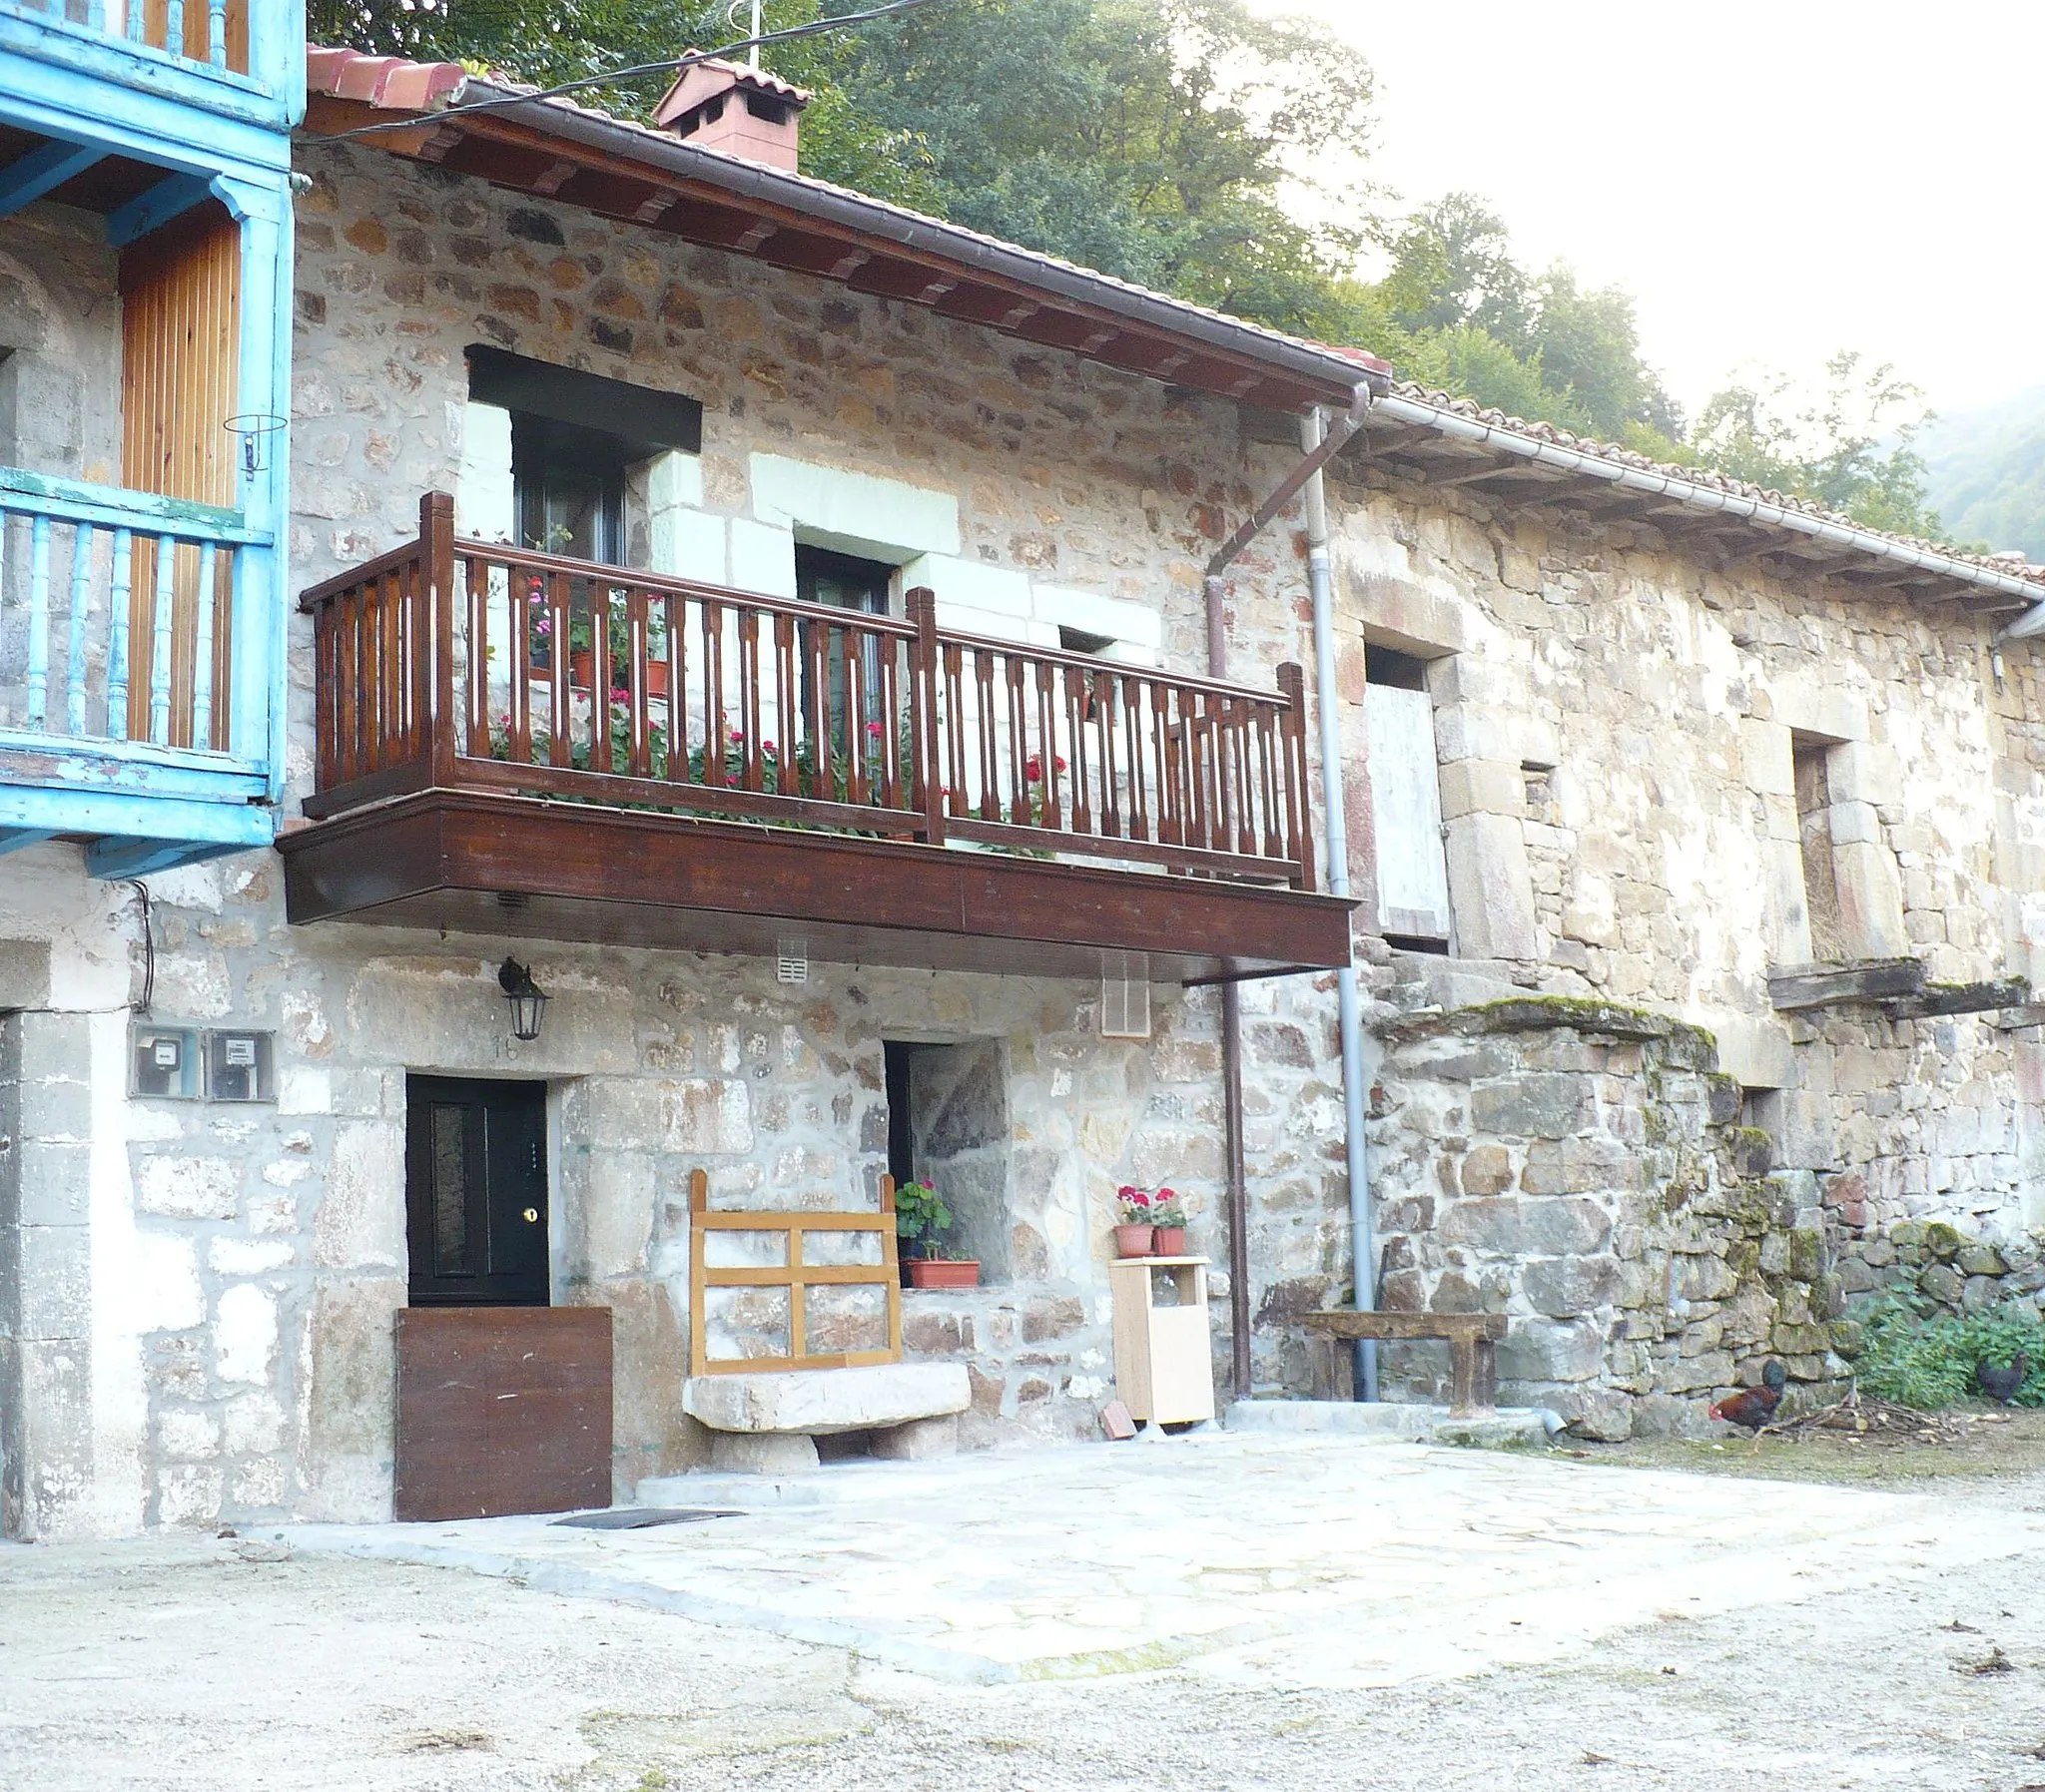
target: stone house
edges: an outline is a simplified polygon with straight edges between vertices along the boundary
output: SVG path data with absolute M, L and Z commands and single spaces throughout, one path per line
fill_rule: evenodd
M 2045 1199 L 2045 1048 L 2029 990 L 2045 973 L 2045 786 L 2038 663 L 2021 631 L 2036 602 L 2038 569 L 1876 536 L 1806 505 L 1404 387 L 1377 407 L 1364 447 L 1340 457 L 1330 500 L 1348 631 L 1343 700 L 1364 705 L 1369 750 L 1348 768 L 1376 842 L 1356 856 L 1379 920 L 1369 953 L 1377 1063 L 1372 1132 L 1385 1305 L 1513 1314 L 1500 1371 L 1516 1397 L 1552 1406 L 1597 1436 L 1694 1425 L 1702 1400 L 1781 1354 L 1800 1381 L 1834 1381 L 1858 1340 L 1847 1302 L 1907 1274 L 1949 1306 L 2037 1295 Z
M 1352 955 L 1351 882 L 1383 1305 L 1506 1312 L 1508 1397 L 1551 1406 L 1594 1436 L 1684 1426 L 1773 1351 L 1806 1383 L 1843 1372 L 1847 1298 L 1906 1266 L 1955 1302 L 2032 1289 L 2042 1043 L 2023 987 L 2045 916 L 2045 716 L 2030 649 L 2000 625 L 2045 597 L 2032 568 L 1956 557 L 1388 382 L 1382 369 L 805 180 L 791 171 L 799 96 L 770 81 L 690 89 L 652 131 L 432 67 L 314 50 L 296 168 L 288 688 L 279 851 L 204 858 L 124 884 L 97 877 L 68 837 L 22 845 L 0 871 L 0 1493 L 9 1535 L 391 1512 L 399 1319 L 483 1273 L 505 1298 L 609 1313 L 616 1492 L 711 1457 L 681 1397 L 697 1350 L 803 1354 L 791 1313 L 749 1297 L 698 1311 L 690 1176 L 715 1210 L 874 1215 L 884 1176 L 937 1174 L 984 1286 L 900 1297 L 903 1354 L 965 1371 L 967 1441 L 1088 1435 L 1112 1386 L 1107 1264 L 1115 1187 L 1176 1185 L 1215 1274 L 1217 1364 L 1264 1394 L 1305 1389 L 1304 1312 L 1353 1298 L 1336 978 Z M 0 221 L 0 272 L 48 291 L 55 261 L 83 271 L 60 361 L 117 366 L 120 297 L 75 208 L 42 201 Z M 1361 416 L 1321 479 L 1334 581 L 1332 686 L 1279 670 L 1312 663 L 1313 493 L 1250 542 L 1209 601 L 1214 550 L 1300 461 L 1300 412 Z M 876 1347 L 871 1290 L 818 1286 L 810 1354 L 856 1357 Z M 1329 869 L 1315 728 L 1327 700 L 1352 827 Z M 1422 1345 L 1386 1358 L 1392 1386 L 1424 1394 L 1440 1369 Z M 533 1038 L 506 1021 L 519 973 L 550 998 Z
M 871 1286 L 810 1288 L 803 1335 L 756 1295 L 692 1314 L 690 1175 L 705 1171 L 711 1208 L 872 1214 L 886 1174 L 936 1173 L 985 1272 L 977 1292 L 902 1296 L 906 1356 L 955 1366 L 967 1440 L 1089 1432 L 1112 1383 L 1106 1266 L 1115 1187 L 1177 1185 L 1224 1296 L 1221 980 L 1239 978 L 1258 1209 L 1249 1310 L 1279 1281 L 1329 1279 L 1344 1192 L 1328 1143 L 1331 974 L 1348 957 L 1348 901 L 1316 893 L 1302 687 L 1279 669 L 1308 658 L 1302 567 L 1282 540 L 1246 556 L 1225 623 L 1239 685 L 1211 682 L 1201 563 L 1299 455 L 1270 419 L 1350 400 L 1367 373 L 1351 360 L 658 131 L 539 101 L 460 114 L 493 91 L 460 72 L 315 50 L 297 167 L 291 569 L 287 812 L 277 853 L 202 860 L 130 886 L 94 879 L 66 841 L 26 846 L 4 865 L 10 987 L 0 995 L 10 1245 L 32 1266 L 8 1320 L 7 1527 L 30 1536 L 292 1515 L 371 1518 L 390 1513 L 397 1419 L 393 1319 L 462 1290 L 610 1315 L 616 1490 L 706 1460 L 712 1438 L 683 1408 L 692 1345 L 829 1360 L 884 1348 Z M 29 270 L 72 222 L 60 205 L 0 223 L 0 253 Z M 510 961 L 550 998 L 535 1038 L 514 1038 L 502 979 Z M 792 108 L 788 93 L 732 73 L 726 99 Z M 110 321 L 76 352 L 117 365 Z M 23 1197 L 63 1185 L 61 1215 Z

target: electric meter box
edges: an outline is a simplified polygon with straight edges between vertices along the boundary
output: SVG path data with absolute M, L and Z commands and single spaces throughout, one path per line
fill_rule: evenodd
M 208 1100 L 220 1102 L 260 1102 L 273 1100 L 273 1035 L 269 1031 L 215 1029 L 205 1035 L 205 1083 Z
M 140 1097 L 195 1100 L 201 1096 L 202 1038 L 197 1029 L 138 1023 L 133 1029 L 131 1053 L 131 1094 Z

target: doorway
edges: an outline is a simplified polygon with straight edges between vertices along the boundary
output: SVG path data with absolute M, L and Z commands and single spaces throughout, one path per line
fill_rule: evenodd
M 407 1077 L 406 1178 L 409 1297 L 412 1306 L 548 1306 L 550 1298 L 545 1083 L 413 1075 Z

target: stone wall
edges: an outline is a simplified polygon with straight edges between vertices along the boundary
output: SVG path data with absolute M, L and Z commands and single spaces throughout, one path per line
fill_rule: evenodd
M 970 1436 L 1070 1435 L 1090 1427 L 1111 1377 L 1105 1267 L 1114 1186 L 1169 1181 L 1189 1194 L 1195 1247 L 1220 1258 L 1222 1164 L 1217 997 L 1159 989 L 1150 1041 L 1100 1039 L 1097 984 L 812 965 L 808 984 L 784 986 L 761 961 L 519 941 L 551 1003 L 541 1041 L 512 1043 L 494 973 L 507 941 L 348 925 L 288 926 L 277 859 L 255 854 L 152 878 L 155 1021 L 275 1029 L 277 1101 L 243 1106 L 129 1097 L 125 1051 L 146 952 L 134 893 L 85 879 L 77 849 L 53 843 L 6 857 L 0 933 L 54 959 L 48 1001 L 90 1035 L 94 1140 L 87 1280 L 92 1398 L 43 1403 L 54 1432 L 30 1452 L 0 1439 L 8 1463 L 89 1464 L 47 1506 L 46 1534 L 388 1512 L 392 1440 L 392 1314 L 405 1300 L 403 1157 L 406 1071 L 533 1077 L 549 1085 L 555 1300 L 609 1305 L 617 1324 L 617 1487 L 701 1460 L 705 1440 L 678 1405 L 689 1343 L 687 1173 L 704 1166 L 720 1206 L 872 1205 L 886 1164 L 883 1039 L 993 1042 L 1007 1078 L 1009 1264 L 1001 1283 L 970 1296 L 906 1295 L 909 1349 L 967 1361 L 976 1393 Z M 1233 408 L 889 302 L 353 149 L 312 148 L 300 212 L 293 579 L 308 584 L 411 535 L 421 492 L 459 487 L 470 341 L 697 396 L 706 409 L 701 464 L 663 493 L 662 526 L 723 556 L 701 572 L 746 584 L 801 524 L 804 480 L 834 503 L 849 490 L 957 520 L 949 578 L 1022 634 L 1107 615 L 1134 649 L 1203 669 L 1199 563 L 1276 476 L 1286 453 L 1244 440 Z M 1300 977 L 1247 990 L 1256 1374 L 1273 1385 L 1289 1363 L 1283 1316 L 1346 1285 L 1331 980 Z M 1282 537 L 1260 544 L 1233 589 L 1232 639 L 1246 677 L 1304 653 L 1301 566 Z M 294 616 L 288 773 L 294 802 L 311 782 L 310 629 Z
M 1766 1359 L 1780 1356 L 1795 1384 L 1835 1384 L 1857 1339 L 1829 1264 L 1813 1177 L 1774 1169 L 1766 1135 L 1740 1126 L 1740 1086 L 1717 1071 L 1708 1034 L 1646 1011 L 1574 998 L 1523 998 L 1382 1022 L 1387 1048 L 1371 1119 L 1382 1242 L 1380 1302 L 1387 1310 L 1502 1313 L 1510 1324 L 1499 1354 L 1502 1402 L 1554 1408 L 1578 1434 L 1604 1440 L 1699 1430 L 1705 1401 L 1728 1388 L 1757 1382 Z M 1386 1347 L 1385 1376 L 1395 1398 L 1447 1398 L 1445 1347 Z
M 1452 1006 L 1526 990 L 1619 1002 L 1706 1028 L 1782 1165 L 1846 1187 L 1865 1227 L 1932 1218 L 1999 1235 L 2045 1222 L 2045 1067 L 2034 1008 L 1905 1020 L 1869 1004 L 1778 1015 L 1768 998 L 1768 971 L 1814 955 L 1802 843 L 1808 823 L 1837 895 L 1847 955 L 1916 954 L 1935 983 L 2045 972 L 2045 747 L 2037 657 L 2027 644 L 1989 655 L 1989 620 L 1811 576 L 1793 583 L 1638 523 L 1609 521 L 1540 502 L 1410 485 L 1350 452 L 1339 458 L 1331 498 L 1345 646 L 1343 698 L 1357 710 L 1367 700 L 1360 647 L 1366 638 L 1428 659 L 1458 959 L 1403 958 L 1370 939 L 1367 982 L 1392 1011 L 1415 1000 Z M 1797 754 L 1821 760 L 1825 806 L 1798 810 Z M 1355 807 L 1369 817 L 1368 772 Z

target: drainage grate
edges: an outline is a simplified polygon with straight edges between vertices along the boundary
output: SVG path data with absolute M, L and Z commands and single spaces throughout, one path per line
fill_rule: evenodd
M 574 1514 L 551 1521 L 556 1525 L 608 1530 L 637 1529 L 743 1515 L 739 1510 L 719 1508 L 620 1508 Z

